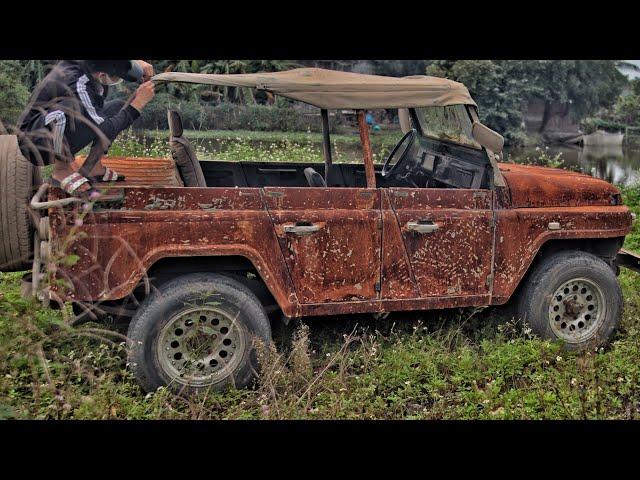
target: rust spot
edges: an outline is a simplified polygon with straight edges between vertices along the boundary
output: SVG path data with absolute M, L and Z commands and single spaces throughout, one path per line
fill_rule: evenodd
M 50 211 L 53 244 L 59 249 L 73 228 L 81 235 L 68 245 L 67 253 L 76 253 L 80 259 L 74 266 L 60 266 L 55 272 L 56 277 L 67 280 L 73 287 L 63 294 L 69 299 L 86 301 L 117 300 L 129 295 L 155 261 L 165 257 L 242 255 L 251 261 L 287 317 L 474 306 L 503 303 L 514 291 L 541 246 L 548 240 L 557 239 L 624 237 L 631 229 L 631 215 L 627 207 L 611 204 L 619 190 L 609 184 L 585 176 L 536 167 L 509 165 L 504 174 L 508 187 L 486 190 L 399 188 L 377 189 L 351 188 L 187 188 L 117 184 L 124 197 L 118 202 L 99 206 L 87 216 L 81 226 L 73 227 L 78 205 Z M 144 176 L 134 169 L 151 167 L 138 159 L 122 173 Z M 50 189 L 51 200 L 63 195 L 58 189 Z M 550 222 L 560 222 L 562 230 L 549 230 Z M 417 231 L 411 224 L 431 225 Z

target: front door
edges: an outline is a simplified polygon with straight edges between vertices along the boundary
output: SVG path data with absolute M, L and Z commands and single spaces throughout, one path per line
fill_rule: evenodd
M 268 187 L 263 189 L 264 198 L 300 303 L 327 303 L 377 299 L 379 295 L 381 252 L 381 231 L 380 192 L 374 189 L 354 188 L 286 188 Z
M 390 188 L 389 192 L 392 205 L 399 223 L 404 243 L 421 297 L 469 296 L 490 294 L 491 285 L 493 237 L 492 206 L 492 193 L 488 190 L 454 189 L 436 189 Z

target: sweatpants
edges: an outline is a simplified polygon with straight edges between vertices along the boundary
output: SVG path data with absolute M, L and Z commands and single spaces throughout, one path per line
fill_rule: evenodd
M 97 129 L 94 122 L 80 115 L 74 116 L 71 108 L 67 108 L 63 99 L 59 108 L 50 112 L 43 112 L 32 124 L 31 130 L 19 133 L 19 143 L 23 155 L 36 166 L 51 165 L 56 159 L 71 164 L 77 153 L 90 144 L 102 143 L 106 151 L 115 138 L 108 138 Z M 115 115 L 125 106 L 125 102 L 119 98 L 105 102 L 102 113 L 107 118 Z

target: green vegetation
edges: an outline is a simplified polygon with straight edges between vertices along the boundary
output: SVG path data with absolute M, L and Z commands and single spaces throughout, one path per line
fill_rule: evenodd
M 448 314 L 399 314 L 377 321 L 365 316 L 326 320 L 287 327 L 279 325 L 274 332 L 275 347 L 261 349 L 262 374 L 255 389 L 212 394 L 190 401 L 174 397 L 164 390 L 145 395 L 137 386 L 126 366 L 122 329 L 107 330 L 99 326 L 67 327 L 61 314 L 20 299 L 18 289 L 20 274 L 0 274 L 0 418 L 149 419 L 306 418 L 549 419 L 637 418 L 640 413 L 640 366 L 637 361 L 640 351 L 640 278 L 624 271 L 621 278 L 626 299 L 626 311 L 619 334 L 609 348 L 577 354 L 564 352 L 560 345 L 533 338 L 529 331 L 511 322 L 499 322 L 496 311 L 459 310 Z
M 185 135 L 193 144 L 200 159 L 240 161 L 303 162 L 323 162 L 322 145 L 322 136 L 316 133 L 306 132 L 263 132 L 241 131 L 192 131 L 186 130 Z M 157 130 L 145 132 L 141 136 L 131 129 L 119 135 L 110 148 L 109 155 L 121 156 L 169 157 L 169 149 L 167 141 L 170 132 Z M 362 153 L 359 135 L 332 135 L 332 157 L 335 162 L 362 162 Z M 370 135 L 375 162 L 382 162 L 401 137 L 400 131 L 387 131 Z
M 332 61 L 285 60 L 151 60 L 157 72 L 172 71 L 210 73 L 252 73 L 262 71 L 276 71 L 299 67 L 316 66 L 335 69 L 364 71 L 380 75 L 403 76 L 425 74 L 440 76 L 464 82 L 479 105 L 482 122 L 504 135 L 508 145 L 519 145 L 525 142 L 523 114 L 529 102 L 536 100 L 545 100 L 545 112 L 550 112 L 555 104 L 565 105 L 577 119 L 596 116 L 600 110 L 612 108 L 627 81 L 617 68 L 622 62 L 611 60 L 491 60 Z M 148 129 L 166 128 L 166 108 L 178 108 L 184 113 L 185 127 L 197 129 L 234 129 L 304 131 L 320 131 L 319 117 L 292 108 L 293 102 L 253 89 L 191 84 L 168 83 L 158 85 L 156 98 L 150 103 L 137 123 L 137 127 Z M 56 62 L 52 60 L 30 60 L 26 61 L 0 61 L 0 92 L 11 92 L 16 89 L 17 94 L 10 93 L 5 96 L 18 105 L 24 105 L 23 90 L 31 91 Z M 114 96 L 129 97 L 136 85 L 124 84 L 112 90 Z M 637 115 L 636 103 L 620 105 L 620 115 Z M 338 132 L 343 120 L 339 113 L 330 121 L 331 131 Z M 1 78 L 7 69 L 12 80 L 5 84 Z M 544 129 L 549 117 L 545 113 L 540 131 Z
M 484 124 L 504 135 L 508 145 L 519 145 L 525 142 L 523 113 L 527 104 L 533 100 L 545 100 L 545 110 L 540 130 L 544 130 L 553 103 L 559 103 L 571 108 L 571 114 L 579 118 L 594 114 L 601 108 L 610 106 L 615 102 L 626 82 L 625 76 L 616 69 L 616 61 L 553 60 L 469 60 L 447 61 L 432 61 L 427 68 L 427 74 L 449 78 L 464 83 L 478 104 L 480 116 Z
M 8 60 L 0 61 L 0 123 L 4 124 L 6 129 L 10 130 L 15 123 L 29 97 L 29 92 L 26 86 L 23 82 L 23 72 L 18 61 Z
M 561 345 L 534 338 L 529 329 L 506 319 L 500 309 L 395 314 L 382 321 L 366 315 L 286 325 L 274 324 L 274 347 L 259 349 L 263 370 L 255 389 L 214 393 L 189 401 L 172 396 L 166 389 L 146 394 L 139 389 L 127 367 L 124 346 L 126 327 L 89 324 L 75 328 L 68 327 L 69 309 L 54 311 L 19 297 L 20 273 L 0 274 L 0 418 L 81 419 L 298 419 L 302 418 L 395 419 L 627 419 L 640 417 L 640 275 L 623 270 L 620 278 L 626 302 L 621 328 L 610 347 L 581 353 L 564 352 Z M 160 154 L 165 142 L 163 132 L 149 145 L 141 144 L 132 133 L 119 139 L 113 147 L 125 154 Z M 623 188 L 625 202 L 640 215 L 640 186 Z M 640 228 L 636 223 L 624 246 L 640 251 Z M 541 160 L 554 165 L 560 160 L 542 151 Z M 318 138 L 313 136 L 311 155 L 319 155 Z M 299 142 L 304 149 L 306 137 L 288 137 L 290 143 Z M 253 150 L 232 151 L 234 155 L 252 157 Z M 260 141 L 275 141 L 264 133 Z M 292 151 L 291 145 L 277 152 Z
M 249 129 L 253 131 L 265 131 L 318 132 L 322 131 L 319 109 L 303 112 L 292 107 L 290 102 L 282 98 L 273 105 L 252 104 L 248 105 L 225 102 L 218 104 L 211 104 L 198 99 L 178 99 L 169 93 L 160 91 L 154 99 L 144 110 L 139 120 L 135 124 L 136 129 L 168 129 L 167 114 L 167 109 L 174 109 L 181 112 L 184 126 L 189 129 L 204 130 L 213 130 L 217 129 L 236 130 Z M 342 119 L 340 115 L 331 115 L 329 126 L 331 132 L 337 132 Z
M 637 136 L 640 126 L 640 79 L 635 79 L 629 82 L 629 91 L 618 97 L 615 103 L 609 108 L 604 108 L 599 111 L 597 116 L 585 118 L 581 124 L 582 129 L 587 133 L 591 133 L 598 129 L 600 129 L 611 132 L 619 131 L 624 132 L 628 129 Z
M 282 141 L 286 138 L 290 141 L 300 143 L 304 143 L 309 141 L 315 144 L 321 145 L 323 137 L 321 133 L 302 131 L 261 131 L 239 130 L 196 130 L 184 129 L 184 136 L 190 139 L 215 140 L 236 140 L 241 139 L 251 141 L 274 142 Z M 373 146 L 392 141 L 398 140 L 402 137 L 398 130 L 389 130 L 369 134 Z M 331 141 L 341 144 L 360 145 L 360 137 L 357 131 L 348 134 L 344 133 L 331 135 Z M 168 139 L 170 134 L 168 130 L 153 130 L 144 132 L 145 136 L 153 138 L 158 138 L 164 142 Z

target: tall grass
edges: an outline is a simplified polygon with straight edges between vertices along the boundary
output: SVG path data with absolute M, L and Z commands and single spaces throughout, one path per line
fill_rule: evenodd
M 640 317 L 637 275 L 625 271 L 621 278 L 626 298 L 626 309 L 621 328 L 610 347 L 576 354 L 565 352 L 560 344 L 540 340 L 514 322 L 501 322 L 496 311 L 458 310 L 444 313 L 396 314 L 383 321 L 364 316 L 316 319 L 287 326 L 275 325 L 273 345 L 258 347 L 261 374 L 253 389 L 212 393 L 188 401 L 171 395 L 164 388 L 147 395 L 138 388 L 127 367 L 122 331 L 89 324 L 75 329 L 67 326 L 58 312 L 45 309 L 18 296 L 19 274 L 0 274 L 0 418 L 85 419 L 197 419 L 326 419 L 333 418 L 356 419 L 635 419 L 640 415 Z
M 197 137 L 184 134 L 189 138 L 199 158 L 203 160 L 288 162 L 323 162 L 321 136 L 317 134 L 296 132 L 220 132 L 217 136 L 206 135 Z M 167 140 L 169 134 L 159 131 L 140 134 L 130 129 L 119 135 L 110 148 L 109 155 L 118 156 L 168 157 L 170 153 Z M 334 162 L 362 162 L 362 155 L 358 136 L 343 135 L 333 139 L 332 146 L 332 154 Z M 398 132 L 372 136 L 374 162 L 382 162 L 398 140 Z

